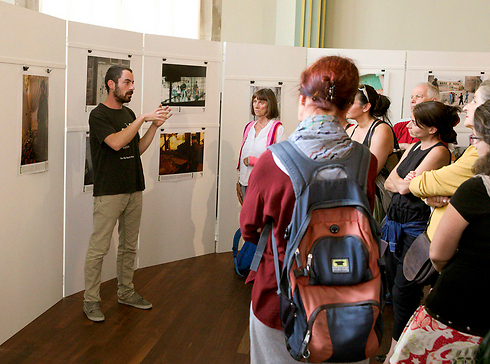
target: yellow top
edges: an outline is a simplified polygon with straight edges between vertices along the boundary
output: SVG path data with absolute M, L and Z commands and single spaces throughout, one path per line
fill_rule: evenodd
M 471 169 L 478 156 L 475 146 L 469 146 L 458 160 L 454 163 L 436 170 L 423 172 L 423 174 L 412 179 L 409 186 L 410 191 L 416 196 L 423 199 L 434 196 L 452 196 L 461 184 L 473 176 Z M 432 239 L 438 224 L 444 213 L 446 206 L 434 209 L 427 231 L 428 236 Z

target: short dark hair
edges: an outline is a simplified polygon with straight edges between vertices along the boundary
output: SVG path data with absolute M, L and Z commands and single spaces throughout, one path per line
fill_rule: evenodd
M 105 78 L 105 88 L 108 93 L 110 89 L 108 85 L 108 81 L 111 80 L 115 82 L 116 85 L 121 77 L 123 71 L 126 70 L 132 73 L 134 72 L 129 68 L 129 67 L 117 65 L 113 65 L 107 70 Z
M 266 118 L 270 120 L 279 117 L 279 110 L 276 96 L 272 90 L 268 88 L 264 88 L 256 91 L 253 95 L 251 101 L 251 112 L 255 117 L 255 113 L 254 109 L 253 104 L 254 99 L 265 101 L 268 103 L 267 109 Z
M 434 127 L 438 130 L 435 135 L 439 135 L 441 140 L 446 143 L 455 143 L 457 136 L 454 127 L 459 123 L 460 119 L 458 113 L 462 110 L 458 107 L 446 105 L 438 101 L 427 101 L 415 105 L 413 111 L 414 121 L 417 126 L 422 127 Z

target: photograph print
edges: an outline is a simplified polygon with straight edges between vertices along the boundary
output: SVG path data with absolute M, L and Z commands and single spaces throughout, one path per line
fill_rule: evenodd
M 45 162 L 48 160 L 48 101 L 49 79 L 47 76 L 23 75 L 22 124 L 22 141 L 21 164 L 21 174 L 23 166 Z
M 383 94 L 384 90 L 384 86 L 385 74 L 383 73 L 366 73 L 368 74 L 364 74 L 360 75 L 360 79 L 359 83 L 360 85 L 365 84 L 370 86 L 374 88 L 378 93 L 379 94 Z
M 196 66 L 176 64 L 172 64 L 162 63 L 162 77 L 161 100 L 163 106 L 199 107 L 204 107 L 206 98 L 206 66 Z
M 159 174 L 160 178 L 161 176 L 192 174 L 203 171 L 204 137 L 204 131 L 199 132 L 171 133 L 162 132 L 160 136 Z
M 472 101 L 475 92 L 483 81 L 483 76 L 465 76 L 457 74 L 434 74 L 430 73 L 428 76 L 428 81 L 437 87 L 440 93 L 440 101 L 448 105 L 464 107 L 463 106 Z
M 112 58 L 93 56 L 89 55 L 87 62 L 87 76 L 86 99 L 86 106 L 95 106 L 104 101 L 107 95 L 105 87 L 105 76 L 109 68 L 114 65 L 119 65 L 125 67 L 130 67 L 130 61 L 122 59 Z
M 84 193 L 93 189 L 94 179 L 94 173 L 92 160 L 91 156 L 90 145 L 90 138 L 88 132 L 85 137 L 85 156 L 84 161 L 85 159 L 84 166 Z

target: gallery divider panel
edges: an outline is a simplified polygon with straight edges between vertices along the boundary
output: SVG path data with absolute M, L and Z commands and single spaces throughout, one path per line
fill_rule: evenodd
M 144 267 L 215 252 L 215 237 L 218 155 L 219 119 L 222 64 L 221 59 L 222 43 L 151 35 L 145 35 L 144 89 L 143 108 L 145 112 L 153 111 L 158 104 L 169 105 L 173 115 L 160 129 L 156 136 L 154 144 L 143 156 L 146 187 L 140 237 L 139 266 Z
M 0 185 L 0 204 L 2 208 L 0 223 L 0 253 L 2 260 L 0 267 L 0 288 L 6 295 L 0 302 L 0 344 L 6 340 L 62 298 L 63 256 L 63 177 L 64 134 L 65 36 L 66 23 L 62 20 L 43 15 L 20 7 L 0 2 L 0 42 L 2 49 L 0 60 L 0 71 L 2 75 L 2 96 L 0 100 L 0 165 L 2 169 L 2 181 Z M 42 159 L 44 164 L 42 169 L 33 168 L 21 174 L 20 166 L 37 166 Z M 21 160 L 22 150 L 28 153 Z

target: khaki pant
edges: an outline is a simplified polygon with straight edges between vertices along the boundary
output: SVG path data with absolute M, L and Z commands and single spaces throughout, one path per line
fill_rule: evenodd
M 93 220 L 94 230 L 89 242 L 85 263 L 85 285 L 84 302 L 100 302 L 100 290 L 102 263 L 109 250 L 113 231 L 117 221 L 119 221 L 118 231 L 119 235 L 119 242 L 117 254 L 117 260 L 118 298 L 127 299 L 134 293 L 133 278 L 136 253 L 142 208 L 142 191 L 129 194 L 110 195 L 94 197 L 94 203 Z

